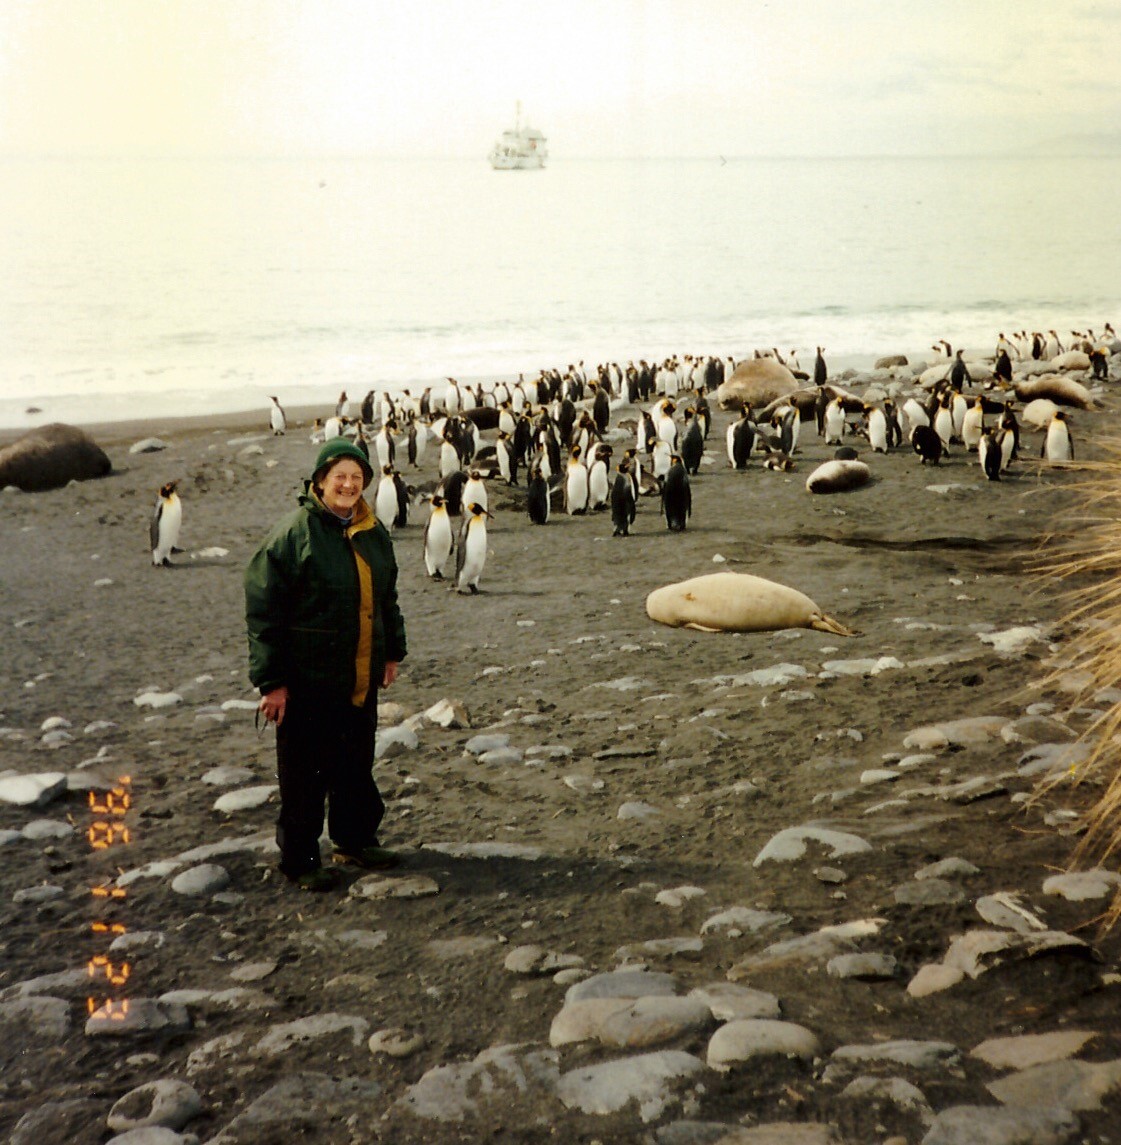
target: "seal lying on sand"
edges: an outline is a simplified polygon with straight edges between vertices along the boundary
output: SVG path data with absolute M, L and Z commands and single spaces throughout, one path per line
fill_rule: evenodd
M 745 402 L 757 409 L 800 389 L 799 384 L 793 373 L 786 367 L 772 358 L 757 358 L 740 362 L 731 376 L 719 386 L 716 392 L 716 400 L 721 409 L 739 409 Z
M 65 486 L 71 481 L 103 477 L 111 471 L 112 465 L 107 455 L 91 438 L 78 428 L 60 423 L 53 423 L 28 432 L 0 450 L 0 487 L 15 486 L 27 492 L 44 491 Z
M 722 572 L 705 575 L 657 589 L 650 593 L 646 601 L 646 613 L 654 621 L 674 627 L 685 627 L 704 632 L 738 632 L 769 631 L 790 628 L 807 628 L 842 636 L 857 635 L 823 612 L 811 599 L 795 589 L 748 574 Z

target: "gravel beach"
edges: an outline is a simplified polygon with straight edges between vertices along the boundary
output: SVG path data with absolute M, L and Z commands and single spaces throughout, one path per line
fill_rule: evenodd
M 1094 928 L 1121 881 L 1115 872 L 1063 879 L 1093 788 L 1059 786 L 1032 800 L 1039 778 L 1078 765 L 1077 737 L 1116 695 L 1070 710 L 1078 678 L 1051 677 L 1064 638 L 1062 589 L 1032 572 L 1049 536 L 1078 530 L 1078 469 L 1039 462 L 1041 435 L 1024 426 L 1022 458 L 996 483 L 962 449 L 928 467 L 906 446 L 878 456 L 854 438 L 873 480 L 848 493 L 809 495 L 805 478 L 834 452 L 805 421 L 794 472 L 729 468 L 723 434 L 732 416 L 716 404 L 686 532 L 667 532 L 656 497 L 641 497 L 632 537 L 613 538 L 609 512 L 529 523 L 523 489 L 490 482 L 489 555 L 476 597 L 427 578 L 422 557 L 423 502 L 394 537 L 410 650 L 397 684 L 382 695 L 377 779 L 389 805 L 382 841 L 405 859 L 390 875 L 349 874 L 341 893 L 301 894 L 275 870 L 274 734 L 255 730 L 242 615 L 241 570 L 269 526 L 290 508 L 315 455 L 306 416 L 277 438 L 262 414 L 97 427 L 92 434 L 113 460 L 113 475 L 44 494 L 0 493 L 0 1130 L 14 1143 L 101 1143 L 138 1126 L 163 1125 L 135 1142 L 533 1142 L 782 1143 L 1121 1142 L 1121 935 Z M 811 630 L 712 635 L 654 625 L 643 604 L 655 587 L 714 571 L 748 572 L 800 590 L 857 635 L 848 639 Z M 171 569 L 151 567 L 146 527 L 160 485 L 178 479 L 185 522 Z M 1107 386 L 1095 411 L 1071 413 L 1079 463 L 1104 456 L 1120 403 Z M 632 408 L 612 412 L 615 459 L 634 442 Z M 914 379 L 884 372 L 840 382 L 854 390 Z M 409 483 L 432 487 L 438 451 L 431 449 Z M 154 436 L 167 447 L 133 454 L 133 443 Z

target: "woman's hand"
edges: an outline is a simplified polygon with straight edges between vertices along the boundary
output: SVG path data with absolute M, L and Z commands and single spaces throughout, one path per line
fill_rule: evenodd
M 274 722 L 279 726 L 283 721 L 289 696 L 287 686 L 281 686 L 263 695 L 257 708 L 264 716 L 267 722 Z
M 393 684 L 397 677 L 398 671 L 398 662 L 386 661 L 381 687 L 387 688 Z

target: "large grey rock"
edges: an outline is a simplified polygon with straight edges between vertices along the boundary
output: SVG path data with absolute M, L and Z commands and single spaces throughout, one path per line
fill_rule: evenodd
M 1014 1107 L 1058 1108 L 1077 1111 L 1086 1111 L 1100 1109 L 1104 1098 L 1121 1092 L 1121 1060 L 1090 1062 L 1078 1060 L 1062 1060 L 1034 1066 L 988 1083 L 988 1090 L 1003 1104 Z
M 1081 1130 L 1077 1115 L 1065 1110 L 1013 1109 L 998 1107 L 965 1105 L 951 1107 L 939 1113 L 920 1145 L 1064 1145 L 1075 1140 Z
M 0 779 L 0 803 L 21 806 L 44 806 L 67 792 L 67 776 L 60 771 L 19 776 L 8 776 Z
M 1079 1030 L 1061 1030 L 1043 1034 L 1006 1037 L 986 1040 L 975 1047 L 969 1055 L 997 1069 L 1013 1069 L 1022 1070 L 1046 1063 L 1065 1059 L 1078 1053 L 1089 1040 L 1097 1036 L 1093 1031 Z
M 256 1099 L 215 1136 L 208 1140 L 207 1145 L 256 1145 L 263 1141 L 295 1141 L 303 1137 L 326 1140 L 351 1139 L 345 1126 L 348 1119 L 355 1116 L 362 1122 L 370 1118 L 371 1104 L 382 1088 L 374 1081 L 345 1078 L 338 1079 L 315 1073 L 300 1073 L 285 1078 Z
M 423 1119 L 444 1122 L 458 1122 L 479 1114 L 489 1107 L 501 1110 L 508 1117 L 510 1104 L 522 1096 L 537 1100 L 554 1092 L 560 1079 L 557 1051 L 523 1045 L 502 1045 L 485 1050 L 469 1062 L 438 1066 L 428 1071 L 400 1097 L 398 1105 Z
M 1099 868 L 1088 871 L 1067 873 L 1048 877 L 1042 885 L 1043 894 L 1058 895 L 1070 901 L 1083 901 L 1107 897 L 1116 892 L 1121 883 L 1121 874 Z
M 831 976 L 843 979 L 855 979 L 865 981 L 891 980 L 899 973 L 898 961 L 891 955 L 875 953 L 854 953 L 835 956 L 828 961 L 826 969 Z
M 841 1046 L 832 1053 L 832 1062 L 870 1062 L 883 1061 L 922 1070 L 957 1065 L 960 1060 L 960 1051 L 952 1043 L 901 1039 L 864 1045 L 854 1044 Z
M 689 1081 L 705 1071 L 705 1064 L 694 1056 L 685 1052 L 669 1050 L 626 1058 L 616 1061 L 575 1069 L 561 1076 L 556 1089 L 557 1096 L 567 1108 L 580 1110 L 586 1113 L 607 1115 L 619 1111 L 632 1101 L 636 1102 L 640 1118 L 647 1123 L 661 1116 L 679 1097 L 681 1090 Z
M 723 1022 L 739 1019 L 777 1019 L 781 1017 L 781 1008 L 778 998 L 767 992 L 729 983 L 713 983 L 692 989 L 687 996 L 698 998 L 709 1007 L 714 1018 Z
M 70 1028 L 70 1004 L 63 999 L 33 995 L 0 1002 L 0 1036 L 6 1040 L 16 1037 L 30 1036 L 54 1041 L 65 1037 Z
M 943 965 L 959 970 L 970 977 L 975 978 L 1008 960 L 1028 959 L 1039 955 L 1061 952 L 1084 958 L 1096 958 L 1092 948 L 1082 940 L 1063 932 L 1048 931 L 1023 934 L 1007 931 L 976 930 L 954 939 L 943 960 Z
M 744 933 L 754 934 L 766 929 L 787 926 L 792 920 L 790 915 L 779 912 L 759 910 L 743 907 L 732 907 L 709 917 L 701 926 L 701 935 L 713 932 L 727 932 L 735 930 Z
M 669 974 L 639 970 L 619 970 L 591 976 L 571 986 L 565 994 L 565 1005 L 592 998 L 620 998 L 633 999 L 649 996 L 667 996 L 677 994 L 677 980 Z
M 325 1013 L 308 1016 L 275 1026 L 259 1039 L 254 1048 L 257 1053 L 268 1056 L 284 1053 L 294 1046 L 348 1032 L 352 1046 L 358 1047 L 368 1034 L 369 1023 L 365 1018 L 335 1013 Z
M 653 995 L 636 999 L 614 998 L 593 998 L 566 1004 L 553 1020 L 549 1037 L 550 1044 L 556 1047 L 582 1041 L 595 1040 L 605 1045 L 634 1049 L 643 1049 L 697 1033 L 710 1027 L 713 1021 L 710 1008 L 698 998 Z
M 149 998 L 128 998 L 126 1007 L 121 1001 L 110 1007 L 104 1004 L 88 1018 L 85 1024 L 86 1037 L 126 1037 L 156 1033 L 173 1033 L 188 1030 L 192 1024 L 185 1005 Z
M 358 880 L 350 888 L 348 893 L 352 897 L 378 900 L 393 898 L 411 899 L 439 894 L 440 887 L 431 877 L 420 875 L 390 877 L 374 874 Z
M 85 1098 L 47 1102 L 21 1117 L 11 1133 L 9 1145 L 87 1145 L 98 1145 L 103 1139 L 104 1113 L 105 1103 Z

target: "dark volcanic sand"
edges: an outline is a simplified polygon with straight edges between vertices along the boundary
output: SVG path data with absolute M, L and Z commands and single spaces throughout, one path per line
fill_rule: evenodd
M 647 961 L 690 986 L 723 980 L 733 964 L 773 940 L 860 918 L 888 920 L 862 948 L 894 954 L 902 966 L 898 982 L 860 983 L 797 967 L 752 975 L 748 984 L 777 994 L 785 1017 L 815 1030 L 826 1049 L 887 1038 L 934 1038 L 968 1050 L 985 1038 L 1071 1027 L 1100 1031 L 1081 1057 L 1121 1057 L 1121 990 L 1100 983 L 1117 962 L 1121 934 L 1100 938 L 1088 923 L 1105 906 L 1042 895 L 1042 879 L 1066 864 L 1075 839 L 1043 824 L 1054 806 L 1083 809 L 1095 790 L 1060 791 L 1027 808 L 1008 797 L 1032 786 L 1013 772 L 1027 742 L 947 750 L 894 785 L 858 783 L 918 725 L 974 715 L 1021 716 L 1030 703 L 1065 696 L 1030 686 L 1048 673 L 1046 642 L 1004 659 L 977 633 L 1058 620 L 1064 603 L 1029 573 L 1034 548 L 1048 528 L 1068 525 L 1075 474 L 1022 461 L 1008 480 L 990 486 L 962 451 L 933 470 L 905 449 L 871 461 L 874 484 L 846 495 L 809 496 L 804 478 L 831 453 L 804 423 L 797 473 L 731 472 L 723 452 L 727 415 L 717 413 L 686 534 L 668 534 L 653 499 L 642 499 L 633 537 L 613 540 L 608 514 L 529 525 L 519 492 L 491 484 L 490 554 L 479 597 L 461 596 L 423 574 L 423 506 L 395 540 L 411 652 L 388 700 L 413 714 L 446 697 L 465 704 L 474 730 L 423 729 L 419 748 L 376 766 L 389 807 L 382 840 L 405 853 L 405 871 L 433 876 L 439 896 L 379 902 L 298 893 L 273 869 L 271 856 L 242 852 L 220 858 L 242 900 L 228 906 L 173 894 L 169 878 L 134 882 L 119 915 L 129 930 L 163 930 L 167 942 L 132 956 L 131 997 L 185 988 L 226 989 L 239 962 L 275 961 L 265 1009 L 195 1008 L 190 1032 L 130 1039 L 84 1036 L 86 986 L 66 988 L 73 1026 L 65 1038 L 34 1037 L 10 1021 L 0 1054 L 0 1132 L 45 1102 L 87 1096 L 102 1110 L 143 1081 L 183 1076 L 187 1054 L 216 1035 L 245 1031 L 244 1053 L 191 1077 L 205 1112 L 185 1128 L 205 1141 L 276 1080 L 301 1068 L 377 1081 L 383 1091 L 357 1127 L 328 1121 L 299 1141 L 541 1141 L 551 1134 L 521 1110 L 490 1110 L 480 1126 L 425 1123 L 390 1106 L 426 1070 L 507 1042 L 545 1043 L 565 988 L 503 970 L 504 955 L 522 942 L 580 956 L 594 973 L 619 965 L 618 947 L 698 932 L 705 918 L 734 905 L 784 910 L 793 924 L 766 936 L 707 934 L 701 954 Z M 255 735 L 252 711 L 230 710 L 221 724 L 198 709 L 253 695 L 246 682 L 240 571 L 269 524 L 287 510 L 315 452 L 305 427 L 258 440 L 264 454 L 244 454 L 240 436 L 263 431 L 229 418 L 209 425 L 152 425 L 96 434 L 118 468 L 112 477 L 43 495 L 0 495 L 0 725 L 25 736 L 0 740 L 0 772 L 69 771 L 109 747 L 88 773 L 132 776 L 131 843 L 94 854 L 84 835 L 91 816 L 80 790 L 40 811 L 0 805 L 0 830 L 45 817 L 73 821 L 73 837 L 3 846 L 0 987 L 84 965 L 100 949 L 89 886 L 106 875 L 225 838 L 272 831 L 274 805 L 226 816 L 211 809 L 222 790 L 199 781 L 215 765 L 247 766 L 254 785 L 273 782 L 273 735 Z M 750 572 L 799 588 L 860 636 L 849 640 L 809 631 L 711 636 L 653 625 L 642 604 L 653 587 L 720 569 Z M 890 1106 L 843 1102 L 809 1065 L 771 1061 L 707 1077 L 696 1120 L 831 1121 L 851 1143 L 922 1137 L 917 1119 Z M 1105 966 L 1061 959 L 1013 965 L 919 1000 L 904 991 L 919 965 L 941 959 L 951 936 L 983 923 L 971 905 L 980 894 L 1016 890 L 1051 926 L 1095 941 Z M 331 1011 L 424 1033 L 425 1047 L 404 1061 L 374 1055 L 342 1033 L 270 1058 L 247 1050 L 273 1024 Z M 758 850 L 781 828 L 817 820 L 872 842 L 870 854 L 752 867 Z M 925 865 L 954 855 L 978 865 L 961 906 L 897 906 L 892 891 Z M 151 568 L 146 522 L 161 482 L 181 479 L 184 552 L 170 571 Z M 638 1141 L 647 1133 L 634 1113 L 586 1117 L 551 1103 L 545 1111 L 556 1141 Z M 993 1102 L 983 1086 L 996 1072 L 967 1057 L 962 1071 L 909 1076 L 934 1106 Z M 467 737 L 499 723 L 517 747 L 566 745 L 572 756 L 509 766 L 483 765 L 462 751 Z M 867 809 L 906 788 L 1009 772 L 1006 793 L 963 805 L 925 796 L 867 816 Z M 543 858 L 452 859 L 423 845 L 490 841 L 538 846 Z M 718 688 L 711 680 L 785 662 L 803 665 L 810 676 L 783 686 Z M 909 664 L 871 676 L 817 678 L 824 660 L 883 657 Z M 1111 414 L 1074 414 L 1080 459 L 1093 457 Z M 1114 1141 L 1121 1105 L 1085 1115 L 1086 1141 Z M 41 722 L 56 714 L 69 719 L 74 742 L 52 751 L 39 745 Z M 356 928 L 388 932 L 374 953 L 341 946 L 328 935 Z M 562 1050 L 562 1068 L 617 1058 L 624 1052 L 589 1044 Z M 676 911 L 654 902 L 657 891 L 689 884 L 707 892 Z M 156 712 L 132 702 L 146 689 L 180 692 L 183 703 Z M 15 891 L 47 882 L 65 893 L 41 905 L 13 903 Z M 152 432 L 171 442 L 164 453 L 129 456 L 128 444 Z M 456 957 L 428 944 L 462 937 L 494 941 Z M 616 818 L 625 801 L 650 803 L 661 813 L 649 822 Z M 601 779 L 602 789 L 578 794 L 561 777 Z M 848 873 L 840 887 L 813 876 L 823 863 Z M 418 482 L 434 478 L 437 452 L 430 449 Z M 705 1037 L 672 1044 L 704 1057 Z M 1026 457 L 1038 456 L 1040 436 L 1024 432 Z M 118 726 L 89 736 L 81 729 L 102 718 Z M 957 494 L 928 491 L 941 482 L 967 486 Z M 634 678 L 633 691 L 594 686 Z M 111 1136 L 92 1118 L 90 1142 Z M 229 555 L 191 558 L 211 545 Z M 951 652 L 960 660 L 913 666 Z

